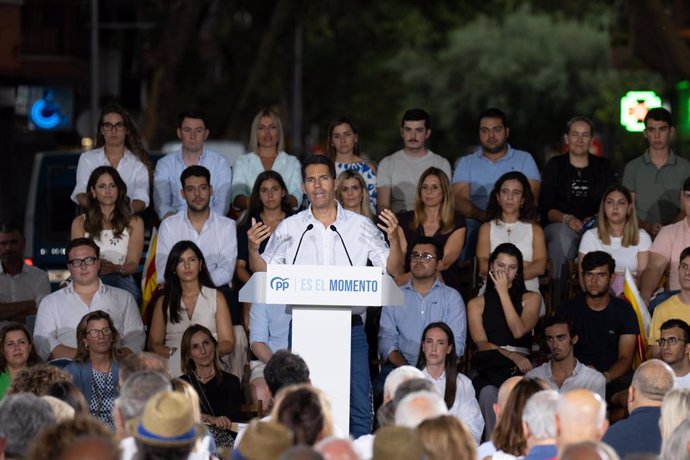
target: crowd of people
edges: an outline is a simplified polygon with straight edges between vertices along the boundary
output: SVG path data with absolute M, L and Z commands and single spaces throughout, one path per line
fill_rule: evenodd
M 95 148 L 80 155 L 72 198 L 78 208 L 65 250 L 69 281 L 52 294 L 46 273 L 23 262 L 23 229 L 10 223 L 0 223 L 0 458 L 133 458 L 342 459 L 478 459 L 623 458 L 629 454 L 689 459 L 690 415 L 690 162 L 672 152 L 673 117 L 665 108 L 650 109 L 644 120 L 648 149 L 617 174 L 607 158 L 591 154 L 595 124 L 577 115 L 564 128 L 565 153 L 551 157 L 540 173 L 532 154 L 510 146 L 508 116 L 492 107 L 478 116 L 478 148 L 454 164 L 426 147 L 432 132 L 431 117 L 421 108 L 406 111 L 399 126 L 404 148 L 375 163 L 365 157 L 355 123 L 345 117 L 335 118 L 328 127 L 326 153 L 301 159 L 286 153 L 282 121 L 274 111 L 262 110 L 251 121 L 249 151 L 231 166 L 225 157 L 204 147 L 210 131 L 203 111 L 189 110 L 179 114 L 177 134 L 182 146 L 153 165 L 132 117 L 120 106 L 108 106 L 100 113 Z M 292 351 L 292 306 L 239 302 L 238 291 L 257 272 L 266 271 L 268 264 L 374 266 L 397 282 L 404 303 L 376 308 L 352 307 L 350 344 L 328 343 L 324 347 L 350 346 L 350 409 L 349 426 L 336 426 L 328 395 L 311 382 L 308 364 Z M 147 309 L 137 279 L 147 231 L 140 213 L 152 205 L 159 219 L 155 266 L 159 289 Z M 635 284 L 652 317 L 647 331 L 624 296 L 625 279 Z

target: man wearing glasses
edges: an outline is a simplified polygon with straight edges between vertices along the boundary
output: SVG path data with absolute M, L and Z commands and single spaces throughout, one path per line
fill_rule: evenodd
M 383 306 L 381 315 L 379 334 L 379 353 L 388 361 L 375 381 L 376 389 L 382 392 L 385 378 L 394 368 L 407 364 L 415 366 L 418 358 L 423 330 L 429 323 L 442 321 L 450 327 L 455 337 L 454 351 L 459 358 L 464 354 L 467 328 L 465 303 L 459 293 L 454 289 L 443 284 L 438 277 L 438 264 L 443 255 L 443 248 L 430 237 L 420 237 L 412 249 L 410 260 L 411 279 L 400 287 L 404 295 L 404 303 L 402 307 Z
M 679 319 L 671 319 L 664 322 L 661 326 L 660 337 L 656 342 L 656 347 L 660 353 L 660 358 L 673 369 L 675 376 L 675 388 L 690 388 L 690 325 L 684 321 Z
M 45 360 L 65 359 L 70 360 L 75 357 L 77 349 L 76 328 L 83 316 L 91 311 L 102 310 L 110 315 L 116 328 L 120 333 L 122 342 L 118 345 L 117 352 L 120 357 L 143 350 L 145 339 L 144 327 L 134 299 L 131 294 L 121 289 L 105 285 L 97 278 L 100 266 L 99 257 L 99 247 L 89 238 L 78 238 L 71 241 L 66 249 L 67 263 L 72 282 L 65 287 L 45 297 L 39 306 L 34 333 L 34 340 L 38 354 Z

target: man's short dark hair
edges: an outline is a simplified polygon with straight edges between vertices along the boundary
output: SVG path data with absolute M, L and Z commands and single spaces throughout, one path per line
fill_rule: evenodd
M 180 179 L 183 190 L 185 186 L 186 179 L 190 177 L 204 177 L 209 185 L 211 184 L 210 175 L 210 171 L 203 166 L 199 165 L 193 165 L 186 168 L 181 174 Z
M 660 326 L 660 331 L 664 331 L 675 327 L 680 328 L 683 332 L 684 337 L 683 338 L 686 342 L 690 342 L 690 325 L 681 319 L 674 318 L 666 321 Z
M 98 245 L 94 241 L 89 238 L 83 237 L 79 237 L 81 238 L 76 238 L 70 241 L 65 250 L 65 253 L 68 264 L 70 259 L 69 256 L 70 252 L 75 248 L 81 246 L 88 246 L 92 248 L 95 252 L 96 258 L 100 258 L 100 249 Z
M 336 177 L 335 163 L 326 155 L 312 155 L 303 162 L 301 171 L 303 180 L 303 182 L 306 177 L 306 167 L 314 165 L 324 165 L 328 167 L 329 173 L 334 180 Z
M 401 122 L 401 127 L 404 127 L 404 123 L 407 121 L 424 121 L 425 129 L 430 130 L 432 126 L 431 123 L 431 118 L 429 114 L 425 110 L 418 108 L 414 108 L 406 111 L 403 115 Z
M 601 266 L 607 266 L 609 274 L 613 274 L 615 270 L 615 261 L 610 254 L 602 251 L 593 251 L 588 253 L 583 257 L 582 264 L 582 273 L 585 273 L 594 269 Z
M 481 121 L 486 118 L 499 118 L 503 124 L 504 128 L 509 128 L 508 120 L 506 115 L 501 109 L 491 107 L 486 109 L 481 112 L 478 118 L 478 128 L 481 124 Z
M 436 240 L 431 237 L 427 236 L 423 236 L 416 239 L 412 246 L 412 250 L 417 245 L 431 245 L 435 248 L 437 261 L 443 260 L 444 253 L 443 246 L 439 244 Z
M 546 329 L 555 325 L 564 324 L 568 325 L 568 330 L 571 338 L 577 336 L 577 332 L 574 321 L 572 319 L 557 315 L 551 315 L 553 316 L 546 317 L 543 322 L 543 330 L 545 331 Z
M 190 109 L 183 111 L 178 114 L 178 126 L 180 129 L 185 118 L 196 119 L 200 119 L 203 123 L 205 128 L 208 127 L 206 115 L 203 111 L 196 109 Z
M 690 256 L 690 247 L 685 247 L 687 248 L 684 248 L 680 255 L 679 260 L 679 265 L 686 257 Z
M 23 232 L 22 227 L 18 223 L 12 222 L 0 222 L 0 233 L 12 233 L 16 232 L 23 236 Z
M 277 394 L 280 389 L 287 385 L 305 383 L 309 383 L 309 370 L 306 363 L 301 357 L 286 350 L 280 350 L 272 355 L 264 370 L 264 377 L 273 396 Z
M 657 107 L 649 110 L 645 116 L 644 121 L 645 127 L 647 126 L 647 122 L 651 119 L 657 121 L 665 122 L 668 123 L 669 127 L 673 127 L 673 119 L 671 113 L 666 109 L 662 107 Z

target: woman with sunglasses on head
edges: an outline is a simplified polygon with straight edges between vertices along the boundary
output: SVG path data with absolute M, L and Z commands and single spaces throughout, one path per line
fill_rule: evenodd
M 144 222 L 139 216 L 131 214 L 126 197 L 127 187 L 115 168 L 108 166 L 99 166 L 91 173 L 88 183 L 85 213 L 73 219 L 71 230 L 71 239 L 86 237 L 91 239 L 100 247 L 100 267 L 99 276 L 104 284 L 124 289 L 133 295 L 139 305 L 141 298 L 140 290 L 132 275 L 137 272 L 144 245 Z
M 43 362 L 37 354 L 33 346 L 31 335 L 24 325 L 17 323 L 8 323 L 0 332 L 0 399 L 2 399 L 17 373 L 23 369 L 35 364 Z
M 117 170 L 127 186 L 128 203 L 133 213 L 142 212 L 149 204 L 149 193 L 150 173 L 152 165 L 136 125 L 129 113 L 123 108 L 117 105 L 110 105 L 102 109 L 99 119 L 95 143 L 95 149 L 82 153 L 79 159 L 76 178 L 76 184 L 71 196 L 72 200 L 83 208 L 87 206 L 87 196 L 89 192 L 87 185 L 88 180 L 93 170 L 99 166 L 111 166 Z
M 84 395 L 89 405 L 89 413 L 114 430 L 114 424 L 112 414 L 115 400 L 119 393 L 119 368 L 115 358 L 116 347 L 120 337 L 109 314 L 101 310 L 96 310 L 84 316 L 79 323 L 76 330 L 77 342 L 77 354 L 74 361 L 66 366 L 65 370 L 72 374 L 74 383 Z

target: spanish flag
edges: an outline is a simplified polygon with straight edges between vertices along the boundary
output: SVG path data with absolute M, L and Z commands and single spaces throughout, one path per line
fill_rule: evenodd
M 648 336 L 651 322 L 651 318 L 647 307 L 642 300 L 634 279 L 630 272 L 626 267 L 623 294 L 624 298 L 632 307 L 636 315 L 640 332 L 637 337 L 637 348 L 633 364 L 634 369 L 647 359 L 647 352 L 646 337 Z
M 142 293 L 141 315 L 144 320 L 148 317 L 147 313 L 150 306 L 151 300 L 157 288 L 156 269 L 155 261 L 157 245 L 157 227 L 152 228 L 150 242 L 147 253 L 144 266 L 141 283 Z

